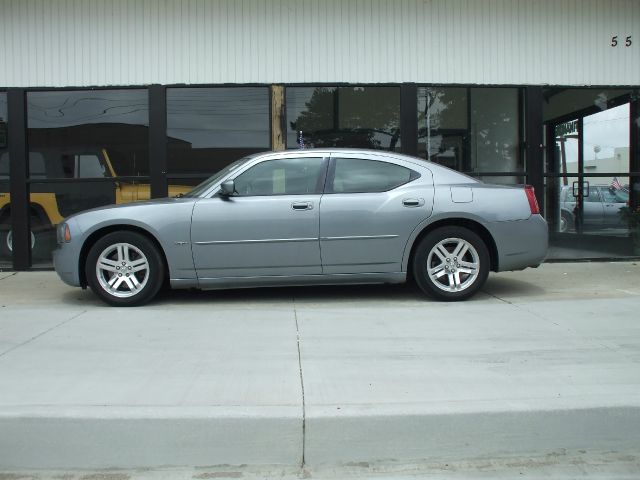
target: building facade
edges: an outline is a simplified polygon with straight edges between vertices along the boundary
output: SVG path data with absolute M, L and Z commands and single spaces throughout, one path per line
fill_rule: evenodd
M 640 195 L 640 2 L 633 0 L 311 0 L 0 0 L 0 175 L 0 268 L 25 269 L 50 266 L 55 240 L 54 225 L 72 213 L 97 206 L 181 193 L 240 156 L 270 149 L 335 146 L 372 148 L 402 152 L 436 162 L 492 183 L 533 184 L 550 229 L 550 258 L 625 258 L 640 254 L 624 210 L 637 208 Z

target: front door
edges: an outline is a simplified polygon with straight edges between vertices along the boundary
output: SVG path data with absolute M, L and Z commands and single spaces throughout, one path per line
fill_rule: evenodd
M 215 196 L 198 201 L 194 207 L 191 238 L 195 267 L 200 280 L 228 277 L 258 277 L 320 274 L 322 270 L 320 257 L 319 236 L 319 223 L 321 191 L 326 170 L 326 161 L 322 158 L 301 157 L 262 161 L 234 178 L 236 194 L 229 197 Z

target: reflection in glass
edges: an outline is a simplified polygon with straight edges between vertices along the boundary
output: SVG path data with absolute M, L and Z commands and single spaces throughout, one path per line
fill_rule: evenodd
M 576 112 L 588 110 L 603 111 L 608 109 L 622 97 L 631 93 L 629 89 L 576 88 L 552 87 L 546 87 L 544 91 L 543 117 L 545 121 L 561 118 Z
M 148 181 L 122 180 L 117 178 L 124 176 L 132 177 L 149 175 L 148 138 L 148 94 L 146 90 L 125 89 L 121 90 L 104 90 L 27 92 L 28 137 L 30 178 L 33 182 L 30 187 L 30 222 L 33 235 L 32 254 L 34 265 L 45 265 L 50 262 L 51 252 L 55 245 L 55 225 L 71 214 L 99 206 L 148 199 L 151 193 Z M 93 179 L 91 183 L 79 182 L 84 179 Z M 56 182 L 45 182 L 41 180 L 56 180 Z M 60 183 L 61 178 L 70 181 Z
M 548 151 L 553 155 L 547 159 L 546 202 L 545 214 L 551 231 L 549 258 L 618 258 L 633 255 L 633 243 L 630 233 L 628 221 L 623 214 L 630 200 L 629 170 L 630 132 L 630 109 L 626 90 L 604 90 L 599 88 L 577 89 L 555 87 L 544 89 L 545 102 L 543 112 L 545 119 L 550 119 L 546 127 L 551 129 L 554 147 Z
M 102 156 L 103 163 L 110 162 L 115 175 L 120 176 L 148 175 L 148 95 L 146 90 L 135 90 L 112 90 L 33 92 L 27 93 L 28 134 L 29 150 L 42 152 L 51 172 L 50 178 L 74 178 L 67 172 L 62 172 L 59 163 L 72 161 L 63 157 L 87 154 Z
M 626 103 L 617 107 L 583 117 L 584 141 L 584 166 L 585 172 L 592 173 L 615 172 L 629 172 L 630 104 Z M 617 189 L 629 187 L 629 175 L 617 175 L 618 185 L 613 185 Z
M 287 132 L 287 148 L 298 148 L 301 133 L 304 147 L 341 147 L 364 148 L 400 151 L 400 87 L 359 87 L 290 87 L 286 88 Z
M 348 158 L 336 158 L 335 171 L 332 189 L 333 193 L 358 193 L 381 192 L 387 191 L 404 184 L 415 178 L 412 171 L 402 166 L 377 161 Z
M 470 98 L 470 134 L 471 172 L 509 172 L 522 171 L 524 166 L 520 152 L 518 90 L 514 88 L 472 88 Z M 495 177 L 489 182 L 493 182 L 499 179 L 503 182 L 516 181 L 507 177 Z
M 459 171 L 469 171 L 468 128 L 468 100 L 466 88 L 455 88 L 421 87 L 418 91 L 418 151 L 420 156 L 434 162 Z
M 302 195 L 320 193 L 321 189 L 319 182 L 324 160 L 323 158 L 303 157 L 305 158 L 289 158 L 262 162 L 250 168 L 235 178 L 235 189 L 239 196 L 291 195 Z
M 523 158 L 520 152 L 519 96 L 517 88 L 498 88 L 420 87 L 418 91 L 418 152 L 421 157 L 459 171 L 470 173 L 495 172 L 516 172 L 524 170 Z M 483 180 L 492 183 L 519 183 L 521 176 L 485 176 Z
M 173 174 L 213 173 L 235 160 L 248 154 L 269 150 L 270 146 L 269 101 L 269 91 L 267 87 L 218 87 L 214 88 L 167 88 L 167 124 L 169 172 Z
M 8 147 L 7 112 L 7 98 L 6 93 L 0 91 L 0 267 L 6 267 L 11 265 L 12 260 L 11 256 L 10 243 L 7 242 L 11 228 L 11 212 L 9 203 L 10 177 Z

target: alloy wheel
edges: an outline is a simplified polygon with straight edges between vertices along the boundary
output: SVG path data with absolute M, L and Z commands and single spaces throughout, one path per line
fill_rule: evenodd
M 435 244 L 429 252 L 427 259 L 427 273 L 433 284 L 440 289 L 446 292 L 460 292 L 471 286 L 478 277 L 480 270 L 480 261 L 478 253 L 471 243 L 461 238 L 446 238 Z
M 109 246 L 102 251 L 96 263 L 96 276 L 101 287 L 109 294 L 119 298 L 128 298 L 134 296 L 144 289 L 149 279 L 150 271 L 148 259 L 140 249 L 130 243 L 117 243 Z

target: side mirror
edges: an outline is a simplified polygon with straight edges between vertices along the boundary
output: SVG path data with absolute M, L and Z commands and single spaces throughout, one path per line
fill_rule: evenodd
M 220 195 L 225 196 L 231 196 L 233 195 L 235 191 L 235 187 L 234 182 L 233 180 L 227 180 L 220 185 Z

